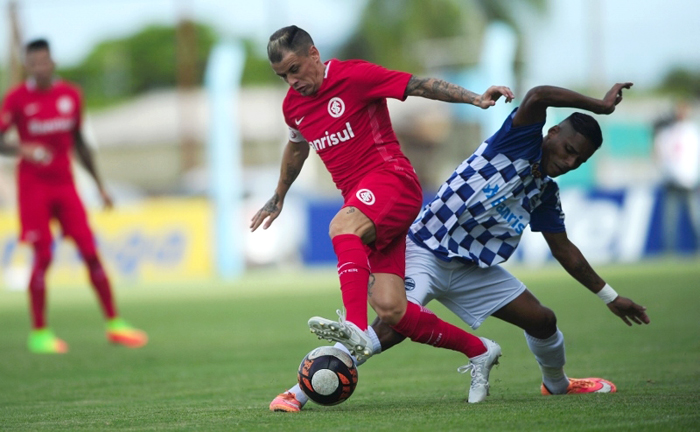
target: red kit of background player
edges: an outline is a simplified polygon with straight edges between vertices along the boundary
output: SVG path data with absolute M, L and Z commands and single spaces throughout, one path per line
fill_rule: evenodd
M 17 176 L 21 240 L 30 244 L 34 251 L 34 260 L 29 288 L 33 329 L 29 337 L 29 350 L 39 353 L 62 353 L 67 351 L 67 344 L 53 335 L 46 323 L 45 309 L 46 293 L 45 276 L 51 261 L 53 240 L 50 225 L 52 218 L 59 221 L 63 235 L 73 239 L 88 269 L 89 275 L 107 320 L 107 338 L 111 342 L 133 347 L 143 346 L 147 340 L 146 334 L 133 328 L 117 316 L 109 281 L 98 256 L 93 235 L 89 227 L 85 210 L 76 190 L 72 175 L 70 152 L 75 150 L 80 160 L 95 180 L 106 205 L 111 207 L 111 199 L 104 189 L 95 169 L 91 153 L 81 135 L 82 101 L 78 88 L 53 77 L 54 64 L 51 58 L 48 43 L 44 40 L 36 40 L 26 46 L 26 64 L 30 79 L 7 92 L 0 110 L 0 153 L 19 155 Z M 5 142 L 3 135 L 14 124 L 19 136 L 19 145 L 12 146 Z

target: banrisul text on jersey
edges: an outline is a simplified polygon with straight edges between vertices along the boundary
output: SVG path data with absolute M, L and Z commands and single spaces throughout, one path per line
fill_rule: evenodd
M 340 144 L 349 140 L 355 137 L 350 122 L 346 122 L 345 127 L 342 131 L 330 134 L 327 130 L 324 136 L 320 138 L 308 141 L 309 145 L 318 152 L 332 146 Z

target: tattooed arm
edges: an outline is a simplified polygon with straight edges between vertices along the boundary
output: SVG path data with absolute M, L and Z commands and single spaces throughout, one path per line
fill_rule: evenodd
M 594 293 L 598 293 L 606 284 L 604 280 L 600 277 L 590 265 L 578 248 L 568 239 L 566 232 L 560 233 L 548 233 L 544 232 L 543 235 L 553 255 L 566 271 L 579 282 Z M 646 308 L 635 303 L 630 299 L 618 295 L 613 301 L 607 304 L 609 308 L 613 313 L 621 318 L 626 324 L 631 325 L 630 321 L 640 324 L 645 323 L 649 323 L 649 319 L 645 312 Z
M 410 79 L 405 92 L 405 96 L 418 96 L 430 99 L 451 102 L 471 104 L 485 109 L 494 105 L 501 96 L 506 96 L 506 102 L 510 102 L 515 96 L 508 87 L 502 86 L 492 86 L 482 95 L 477 94 L 459 86 L 436 78 L 419 78 L 414 76 Z
M 309 144 L 305 141 L 297 142 L 289 141 L 285 148 L 282 160 L 280 176 L 277 187 L 272 197 L 256 214 L 251 220 L 250 231 L 255 231 L 265 221 L 263 229 L 267 229 L 279 215 L 283 206 L 284 199 L 289 189 L 298 176 L 306 159 L 309 154 Z

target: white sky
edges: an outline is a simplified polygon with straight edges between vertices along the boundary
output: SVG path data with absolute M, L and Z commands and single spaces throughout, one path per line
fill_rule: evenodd
M 673 65 L 680 65 L 700 71 L 700 0 L 550 0 L 547 15 L 531 20 L 532 25 L 527 25 L 529 62 L 527 66 L 529 85 L 562 83 L 568 85 L 580 85 L 589 83 L 597 73 L 604 82 L 633 81 L 637 86 L 645 87 L 656 84 Z M 590 12 L 599 7 L 599 24 L 600 32 L 592 33 L 593 23 Z
M 185 13 L 200 21 L 213 25 L 222 35 L 252 37 L 260 40 L 262 51 L 270 34 L 276 29 L 293 23 L 306 29 L 319 41 L 319 48 L 336 45 L 351 32 L 359 17 L 364 0 L 124 0 L 16 0 L 25 40 L 45 36 L 52 45 L 52 53 L 57 62 L 68 64 L 79 62 L 96 44 L 105 39 L 129 35 L 152 23 L 172 24 Z M 0 0 L 0 59 L 6 60 L 9 39 L 8 0 Z
M 548 12 L 542 17 L 527 16 L 526 80 L 528 85 L 548 83 L 575 87 L 589 84 L 594 78 L 606 82 L 632 80 L 641 88 L 654 85 L 671 66 L 677 64 L 700 69 L 700 23 L 700 0 L 550 0 Z M 55 59 L 65 65 L 78 62 L 99 42 L 105 39 L 128 35 L 151 23 L 173 23 L 185 11 L 189 11 L 197 20 L 210 23 L 223 35 L 253 37 L 260 42 L 262 52 L 268 35 L 280 27 L 294 23 L 308 30 L 324 54 L 339 43 L 352 31 L 360 15 L 365 0 L 17 0 L 25 39 L 44 36 L 50 40 Z M 9 36 L 7 6 L 10 0 L 0 0 L 0 62 L 6 62 Z M 599 39 L 591 38 L 591 12 L 597 4 L 600 9 Z

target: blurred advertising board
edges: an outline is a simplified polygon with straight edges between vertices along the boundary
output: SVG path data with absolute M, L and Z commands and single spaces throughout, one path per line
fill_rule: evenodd
M 571 187 L 562 189 L 561 196 L 568 236 L 579 248 L 591 263 L 600 264 L 616 262 L 632 262 L 664 252 L 663 207 L 663 192 L 657 188 L 644 186 L 612 189 Z M 335 264 L 336 260 L 328 234 L 328 225 L 343 203 L 339 201 L 311 201 L 309 205 L 307 228 L 309 233 L 303 251 L 304 262 L 311 265 L 326 265 Z M 538 233 L 531 233 L 528 227 L 524 233 L 520 245 L 508 263 L 537 266 L 554 260 L 543 237 Z M 672 252 L 683 254 L 695 253 L 700 248 L 693 234 L 688 212 L 681 211 L 677 220 Z
M 97 240 L 100 254 L 114 285 L 137 283 L 165 283 L 210 278 L 213 274 L 212 258 L 211 205 L 204 199 L 153 199 L 138 204 L 119 207 L 111 211 L 100 211 L 88 210 L 90 222 Z M 32 254 L 29 246 L 18 242 L 18 218 L 15 211 L 9 210 L 0 213 L 0 284 L 7 289 L 25 289 L 30 274 Z M 88 285 L 89 281 L 86 270 L 72 241 L 67 239 L 55 242 L 53 260 L 48 277 L 48 285 Z M 56 240 L 60 235 L 60 226 L 55 225 L 53 231 Z

